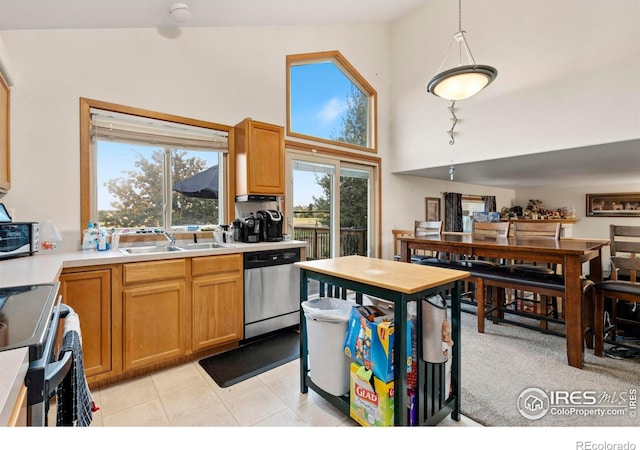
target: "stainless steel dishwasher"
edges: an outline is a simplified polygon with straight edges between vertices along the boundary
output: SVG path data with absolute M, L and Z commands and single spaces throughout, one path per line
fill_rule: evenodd
M 300 314 L 299 279 L 300 281 L 299 269 L 292 264 L 300 260 L 300 248 L 285 249 L 250 252 L 244 252 L 244 338 L 248 339 L 299 324 Z

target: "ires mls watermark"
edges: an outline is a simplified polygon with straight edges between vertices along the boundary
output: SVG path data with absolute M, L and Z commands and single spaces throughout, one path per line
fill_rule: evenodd
M 632 388 L 625 391 L 601 392 L 590 390 L 578 390 L 574 391 L 556 390 L 545 391 L 539 388 L 526 388 L 519 396 L 517 400 L 517 409 L 523 417 L 532 420 L 537 420 L 549 414 L 555 416 L 625 416 L 632 419 L 637 417 L 637 388 Z

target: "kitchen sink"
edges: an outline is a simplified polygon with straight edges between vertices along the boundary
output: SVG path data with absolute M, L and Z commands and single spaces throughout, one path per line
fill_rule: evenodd
M 180 248 L 186 250 L 196 250 L 207 249 L 224 248 L 228 248 L 228 246 L 223 244 L 212 242 L 208 243 L 194 243 L 190 244 L 180 245 Z
M 173 245 L 155 245 L 153 246 L 132 247 L 126 248 L 122 248 L 120 249 L 122 253 L 131 255 L 136 254 L 161 253 L 166 252 L 183 251 L 183 248 Z

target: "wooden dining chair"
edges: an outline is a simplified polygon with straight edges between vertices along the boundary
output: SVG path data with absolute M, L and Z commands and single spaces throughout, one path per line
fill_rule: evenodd
M 509 237 L 510 230 L 510 226 L 509 222 L 472 222 L 472 236 L 476 239 L 505 239 Z M 496 266 L 502 263 L 500 260 L 494 260 L 480 259 L 466 255 L 462 255 L 462 259 L 469 262 L 468 264 L 479 266 Z
M 595 303 L 596 339 L 595 347 L 597 356 L 601 356 L 604 342 L 620 344 L 617 340 L 634 335 L 640 325 L 637 320 L 638 314 L 633 313 L 640 301 L 640 284 L 638 268 L 640 253 L 640 226 L 625 226 L 610 224 L 610 238 L 611 272 L 610 279 L 598 284 L 594 288 Z M 605 305 L 607 309 L 607 315 L 610 320 L 605 320 Z M 603 326 L 599 335 L 598 326 Z M 612 302 L 606 302 L 607 298 Z
M 611 261 L 611 279 L 593 285 L 595 306 L 594 333 L 594 355 L 602 356 L 605 342 L 618 347 L 633 350 L 635 355 L 640 355 L 640 346 L 637 342 L 637 336 L 628 336 L 621 332 L 620 325 L 629 325 L 631 330 L 640 328 L 640 321 L 629 318 L 620 318 L 617 313 L 620 302 L 630 303 L 636 306 L 640 303 L 640 260 L 635 257 L 626 257 L 612 256 Z M 618 280 L 618 271 L 625 271 L 629 276 L 629 280 Z M 611 305 L 609 314 L 605 314 L 605 304 L 609 300 Z M 631 343 L 636 340 L 635 344 Z
M 517 309 L 524 309 L 531 308 L 537 314 L 547 317 L 551 316 L 555 319 L 559 319 L 558 299 L 555 297 L 549 297 L 538 294 L 528 292 L 525 290 L 516 290 L 508 294 L 511 304 Z M 537 238 L 551 239 L 556 240 L 560 239 L 561 229 L 561 222 L 521 222 L 513 221 L 513 234 L 516 239 Z M 530 274 L 542 276 L 552 276 L 557 274 L 557 265 L 540 264 L 532 261 L 514 261 L 504 266 L 518 273 Z M 543 329 L 547 327 L 547 321 L 543 320 L 540 325 Z
M 504 239 L 508 238 L 510 231 L 510 226 L 509 222 L 478 222 L 474 221 L 472 224 L 472 236 L 476 239 Z M 478 301 L 478 297 L 486 297 L 485 286 L 481 277 L 476 277 L 472 276 L 464 280 L 464 287 L 461 296 L 461 302 L 472 305 L 484 304 L 484 301 Z M 459 263 L 465 267 L 471 269 L 485 269 L 499 266 L 502 262 L 498 260 L 482 259 L 468 255 L 460 255 Z
M 615 257 L 624 257 L 637 258 L 640 254 L 640 226 L 625 226 L 610 224 L 610 256 Z M 624 269 L 619 269 L 616 275 L 618 280 L 629 280 L 629 273 Z
M 420 221 L 416 220 L 414 223 L 414 234 L 416 238 L 423 237 L 431 235 L 437 235 L 441 234 L 443 227 L 443 221 Z
M 415 220 L 414 223 L 414 229 L 413 233 L 415 238 L 423 238 L 429 236 L 436 236 L 441 234 L 443 229 L 443 221 L 423 221 Z M 424 251 L 419 252 L 421 253 L 416 252 L 412 257 L 420 260 L 426 258 L 432 258 L 438 256 L 432 252 Z
M 394 247 L 393 252 L 393 257 L 395 261 L 400 261 L 401 258 L 400 253 L 400 239 L 405 238 L 413 238 L 414 234 L 413 230 L 401 229 L 392 229 L 393 239 L 393 243 Z
M 478 237 L 495 238 L 505 238 L 509 237 L 510 231 L 510 222 L 472 222 L 472 234 L 474 238 Z

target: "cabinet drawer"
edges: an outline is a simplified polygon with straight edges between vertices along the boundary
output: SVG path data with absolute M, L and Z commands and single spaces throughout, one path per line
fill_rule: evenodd
M 201 257 L 192 258 L 192 275 L 196 276 L 208 274 L 215 274 L 239 271 L 242 270 L 242 254 L 232 254 L 230 255 L 225 255 Z
M 125 284 L 160 280 L 164 280 L 176 278 L 184 278 L 186 275 L 186 259 L 172 259 L 149 262 L 131 263 L 123 265 L 123 279 Z

